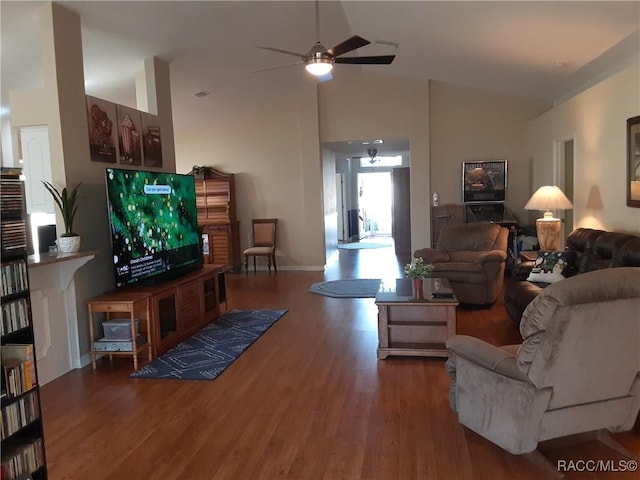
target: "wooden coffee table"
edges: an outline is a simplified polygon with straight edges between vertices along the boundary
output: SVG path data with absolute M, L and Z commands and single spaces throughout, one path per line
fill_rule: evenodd
M 376 296 L 375 302 L 378 307 L 378 325 L 379 343 L 377 355 L 380 360 L 390 355 L 439 357 L 449 357 L 449 352 L 444 344 L 448 338 L 456 333 L 456 308 L 459 304 L 447 279 L 433 278 L 424 279 L 422 291 L 413 290 L 412 280 L 404 278 L 390 282 L 383 282 Z

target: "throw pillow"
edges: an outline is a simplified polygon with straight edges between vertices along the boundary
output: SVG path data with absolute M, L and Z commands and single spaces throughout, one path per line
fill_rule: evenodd
M 575 259 L 575 252 L 571 251 L 558 252 L 544 251 L 540 251 L 536 259 L 533 267 L 527 279 L 529 281 L 547 283 L 554 283 L 570 276 L 573 274 Z

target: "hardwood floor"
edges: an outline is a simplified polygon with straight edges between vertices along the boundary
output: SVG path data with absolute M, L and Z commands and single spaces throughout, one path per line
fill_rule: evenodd
M 290 310 L 215 381 L 129 379 L 132 362 L 125 359 L 99 360 L 95 373 L 89 366 L 68 374 L 41 388 L 49 479 L 135 479 L 390 479 L 544 479 L 550 477 L 522 457 L 513 456 L 460 425 L 448 404 L 449 382 L 442 359 L 392 357 L 377 361 L 377 312 L 373 299 L 335 299 L 307 293 L 310 283 L 337 278 L 397 278 L 402 268 L 390 248 L 354 251 L 342 250 L 327 272 L 291 272 L 228 275 L 229 308 L 286 308 Z M 458 332 L 477 336 L 495 344 L 518 343 L 519 337 L 501 302 L 486 310 L 458 309 Z M 602 445 L 593 442 L 548 453 L 550 459 L 618 459 L 622 457 Z M 637 430 L 613 436 L 631 451 L 640 454 L 640 434 Z M 636 478 L 633 474 L 571 473 L 564 478 Z

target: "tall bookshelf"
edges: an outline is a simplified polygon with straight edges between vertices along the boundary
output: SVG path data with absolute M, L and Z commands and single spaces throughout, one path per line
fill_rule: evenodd
M 27 224 L 24 189 L 24 182 L 20 179 L 21 169 L 1 168 L 0 173 L 0 198 L 1 262 L 0 271 L 1 279 L 1 320 L 0 327 L 2 364 L 1 397 L 1 479 L 38 480 L 47 478 L 43 430 L 35 353 L 34 331 L 32 322 L 29 283 L 27 267 Z

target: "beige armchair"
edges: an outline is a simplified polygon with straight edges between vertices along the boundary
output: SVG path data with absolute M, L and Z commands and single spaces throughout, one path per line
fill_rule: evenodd
M 454 355 L 447 363 L 447 369 L 452 381 L 450 401 L 461 423 L 512 454 L 525 454 L 536 451 L 539 442 L 585 432 L 596 432 L 598 437 L 610 446 L 620 447 L 605 433 L 631 430 L 640 410 L 640 268 L 623 267 L 595 271 L 569 278 L 548 286 L 525 310 L 520 327 L 524 342 L 520 345 L 496 347 L 475 338 L 457 335 L 449 338 L 446 345 Z M 535 452 L 531 458 L 541 460 L 542 456 Z
M 468 223 L 444 228 L 439 236 L 436 248 L 429 248 L 419 249 L 414 252 L 414 257 L 422 257 L 426 263 L 432 263 L 435 267 L 433 275 L 439 277 L 448 279 L 459 302 L 464 304 L 491 305 L 496 301 L 498 294 L 502 291 L 508 238 L 508 230 L 500 225 L 492 223 Z

